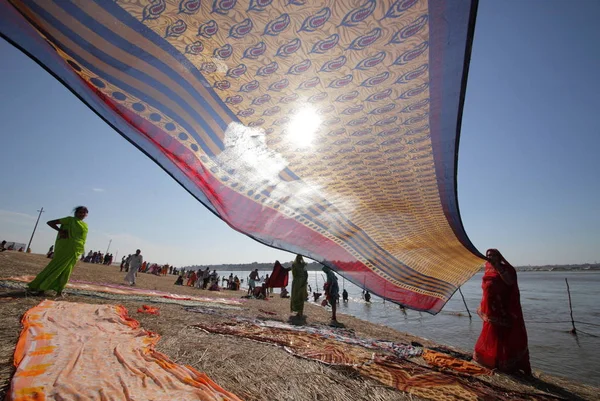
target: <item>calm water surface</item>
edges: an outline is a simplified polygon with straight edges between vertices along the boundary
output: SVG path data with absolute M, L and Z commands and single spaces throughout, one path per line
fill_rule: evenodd
M 530 355 L 533 368 L 544 372 L 566 377 L 584 383 L 600 386 L 600 281 L 600 272 L 519 272 L 518 277 L 523 311 L 528 332 Z M 398 306 L 374 296 L 369 305 L 361 299 L 362 289 L 339 277 L 340 289 L 344 286 L 349 293 L 350 302 L 339 306 L 339 311 L 375 323 L 386 325 L 390 327 L 470 352 L 478 338 L 482 324 L 475 312 L 481 300 L 481 273 L 478 273 L 461 288 L 473 317 L 469 319 L 459 293 L 455 294 L 439 314 L 435 316 L 410 310 L 403 314 Z M 568 333 L 571 327 L 565 278 L 569 280 L 575 320 L 592 324 L 575 323 L 580 335 L 575 337 Z M 309 283 L 313 289 L 322 288 L 325 274 L 319 272 L 309 272 Z M 266 273 L 271 272 L 261 272 L 261 278 Z

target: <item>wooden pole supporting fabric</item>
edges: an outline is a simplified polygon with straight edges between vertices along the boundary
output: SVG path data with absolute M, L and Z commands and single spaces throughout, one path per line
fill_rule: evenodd
M 460 287 L 458 289 L 461 296 L 466 309 L 469 317 L 471 320 L 472 316 L 468 307 L 465 299 Z
M 573 315 L 572 304 L 570 290 L 567 277 L 565 280 L 567 288 L 569 305 L 571 321 L 572 325 L 572 329 L 570 332 L 571 334 L 576 335 L 577 333 L 575 326 Z

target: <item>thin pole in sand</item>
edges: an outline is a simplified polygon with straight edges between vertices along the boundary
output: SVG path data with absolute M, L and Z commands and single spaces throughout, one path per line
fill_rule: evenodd
M 38 210 L 39 214 L 34 227 L 31 237 L 27 246 L 26 251 L 29 249 L 32 241 L 40 219 L 41 215 L 44 211 L 43 207 L 40 209 L 42 210 Z
M 386 289 L 387 281 L 384 281 L 384 289 L 383 304 L 385 304 L 386 298 Z
M 470 320 L 472 317 L 468 307 L 460 286 L 459 287 L 458 289 L 461 296 L 466 309 Z
M 112 242 L 112 239 L 110 239 L 109 242 L 106 252 L 107 255 L 109 250 L 109 249 Z
M 570 312 L 571 321 L 572 325 L 572 330 L 569 332 L 572 333 L 570 334 L 577 335 L 577 333 L 574 322 L 572 306 L 570 290 L 567 278 L 565 276 L 566 287 L 567 285 L 568 296 Z

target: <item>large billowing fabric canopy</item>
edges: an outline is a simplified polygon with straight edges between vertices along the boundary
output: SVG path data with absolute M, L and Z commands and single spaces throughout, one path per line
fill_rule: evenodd
M 467 0 L 59 0 L 0 0 L 0 34 L 36 60 L 135 146 L 142 150 L 215 214 L 237 230 L 265 244 L 304 255 L 328 265 L 348 279 L 393 302 L 432 313 L 438 312 L 456 289 L 481 267 L 481 256 L 464 233 L 457 204 L 456 183 L 457 146 L 476 4 Z

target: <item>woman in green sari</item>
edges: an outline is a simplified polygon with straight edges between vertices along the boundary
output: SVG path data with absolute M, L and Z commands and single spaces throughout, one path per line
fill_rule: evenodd
M 303 313 L 304 303 L 308 296 L 307 288 L 308 274 L 306 267 L 307 263 L 303 259 L 302 255 L 298 255 L 293 263 L 291 268 L 293 280 L 292 282 L 291 301 L 290 305 L 292 312 L 297 312 L 297 317 L 302 319 Z
M 74 217 L 67 217 L 60 219 L 48 221 L 47 224 L 54 229 L 58 231 L 57 238 L 55 243 L 53 259 L 42 272 L 40 272 L 34 280 L 28 284 L 28 289 L 34 292 L 42 293 L 48 290 L 55 290 L 58 296 L 63 296 L 63 291 L 68 282 L 73 269 L 81 254 L 83 253 L 88 230 L 87 224 L 83 220 L 88 216 L 88 209 L 82 205 L 74 209 Z

